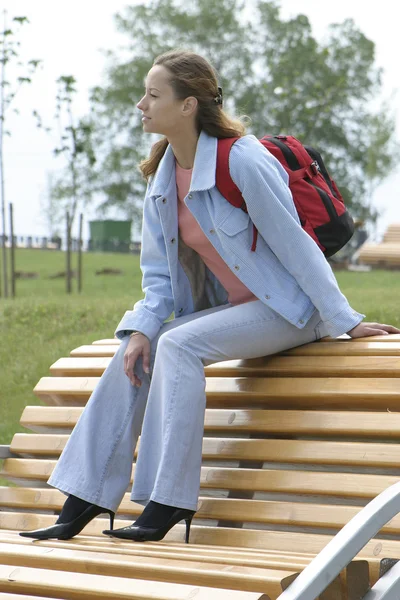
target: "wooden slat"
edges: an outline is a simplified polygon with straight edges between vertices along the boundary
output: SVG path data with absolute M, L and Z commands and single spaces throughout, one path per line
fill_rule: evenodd
M 400 340 L 400 334 L 391 334 L 388 336 L 383 335 L 369 336 L 370 341 L 380 341 L 382 340 L 387 341 L 391 340 L 399 342 Z M 320 340 L 316 343 L 324 342 L 325 340 L 332 341 L 334 340 L 339 341 L 343 339 L 346 340 L 350 340 L 355 343 L 365 340 L 367 338 L 351 338 L 346 334 L 344 334 L 335 338 L 327 337 Z M 112 345 L 117 346 L 121 344 L 120 340 L 113 338 L 108 339 L 96 340 L 91 345 Z
M 255 550 L 251 548 L 239 547 L 226 547 L 214 545 L 184 544 L 177 542 L 164 543 L 154 542 L 148 542 L 144 544 L 134 544 L 128 540 L 119 540 L 103 535 L 85 535 L 81 534 L 77 537 L 66 541 L 53 539 L 34 542 L 41 546 L 64 548 L 72 548 L 97 551 L 103 549 L 108 552 L 142 556 L 186 560 L 205 562 L 212 561 L 219 564 L 234 564 L 246 566 L 282 568 L 287 569 L 288 565 L 299 564 L 303 569 L 316 555 L 293 551 L 278 551 L 261 549 Z M 30 544 L 33 543 L 26 538 L 21 538 L 18 531 L 8 530 L 0 530 L 0 541 L 5 543 Z M 100 527 L 100 523 L 92 522 Z M 122 519 L 120 523 L 127 524 Z
M 400 245 L 400 231 L 398 230 L 391 230 L 393 231 L 388 231 L 384 236 L 383 240 L 382 240 L 386 245 L 386 243 Z
M 20 424 L 28 429 L 38 432 L 45 432 L 49 431 L 57 433 L 69 433 L 76 424 L 83 410 L 83 407 L 74 407 L 34 406 L 26 406 L 23 411 L 22 415 L 20 419 Z
M 244 548 L 254 551 L 266 550 L 275 554 L 280 552 L 311 555 L 316 554 L 331 540 L 333 536 L 319 533 L 309 533 L 282 531 L 273 531 L 261 529 L 252 529 L 224 527 L 199 526 L 193 521 L 190 533 L 190 548 L 216 546 L 220 548 L 234 549 Z M 0 529 L 12 531 L 27 531 L 53 525 L 55 520 L 54 515 L 41 515 L 32 513 L 0 512 Z M 375 539 L 369 541 L 357 557 L 369 559 L 400 558 L 400 541 L 387 539 Z M 86 536 L 99 536 L 104 540 L 103 530 L 109 527 L 109 519 L 97 518 L 89 523 L 82 532 L 75 539 L 79 542 Z M 161 542 L 153 542 L 161 547 L 177 543 L 184 548 L 189 548 L 184 542 L 185 536 L 185 525 L 179 524 L 172 528 Z M 115 527 L 122 527 L 131 521 L 116 518 Z M 118 545 L 123 540 L 114 540 Z M 69 543 L 75 543 L 72 539 Z
M 34 596 L 22 594 L 4 593 L 0 593 L 0 600 L 49 600 L 49 599 L 48 595 L 46 598 L 43 596 Z
M 78 358 L 64 357 L 66 358 L 61 358 L 51 365 L 49 370 L 51 375 L 59 377 L 66 376 L 101 376 L 111 361 L 111 357 L 82 357 Z
M 180 584 L 174 584 L 163 582 L 154 582 L 143 580 L 93 574 L 75 573 L 72 578 L 70 573 L 61 571 L 20 566 L 12 566 L 0 565 L 0 590 L 5 592 L 43 594 L 50 598 L 67 598 L 71 600 L 80 600 L 84 599 L 97 600 L 101 598 L 113 600 L 186 600 L 191 597 L 201 600 L 268 600 L 267 595 L 256 593 L 236 592 L 232 590 L 226 591 L 210 588 Z M 283 572 L 283 576 L 287 576 L 287 572 Z M 275 580 L 272 584 L 277 585 Z
M 206 377 L 273 377 L 356 377 L 373 378 L 400 377 L 400 351 L 398 356 L 372 356 L 367 360 L 362 356 L 336 356 L 334 360 L 329 355 L 319 356 L 314 356 L 312 360 L 307 356 L 291 356 L 283 355 L 267 357 L 245 361 L 227 361 L 216 363 L 205 368 Z
M 207 405 L 216 407 L 245 406 L 250 407 L 260 405 L 268 407 L 325 409 L 338 408 L 400 411 L 400 395 L 398 378 L 277 378 L 206 378 Z M 34 389 L 34 393 L 48 404 L 57 404 L 84 405 L 97 385 L 99 378 L 63 377 L 43 377 Z
M 18 481 L 22 480 L 35 481 L 42 483 L 47 482 L 54 468 L 57 461 L 53 460 L 25 459 L 5 459 L 0 471 L 0 475 L 11 481 Z M 12 460 L 16 462 L 8 462 Z
M 306 344 L 288 351 L 282 354 L 289 354 L 305 348 L 307 352 L 316 356 L 321 355 L 322 352 L 327 355 L 345 355 L 352 356 L 369 354 L 378 356 L 386 354 L 396 356 L 400 356 L 400 334 L 391 334 L 387 336 L 370 336 L 367 338 L 351 338 L 347 337 L 332 338 L 328 336 L 310 344 Z M 118 340 L 109 340 L 110 343 L 100 343 L 108 340 L 102 340 L 91 345 L 83 345 L 70 351 L 70 357 L 113 357 L 120 344 Z M 334 345 L 336 348 L 320 348 L 326 344 Z M 390 345 L 391 349 L 385 350 L 386 343 Z
M 341 411 L 274 410 L 262 409 L 247 410 L 243 409 L 232 410 L 228 409 L 206 409 L 205 416 L 205 432 L 212 432 L 261 433 L 280 435 L 316 436 L 331 437 L 341 436 L 345 437 L 396 438 L 400 437 L 400 413 L 379 412 Z M 81 407 L 28 406 L 24 409 L 20 422 L 26 428 L 39 432 L 69 433 L 76 424 L 83 410 Z
M 369 249 L 373 250 L 374 256 L 389 256 L 395 259 L 400 257 L 400 244 L 396 242 L 391 242 L 387 243 L 383 243 L 375 245 L 371 244 L 366 246 L 366 250 Z
M 243 376 L 252 377 L 379 377 L 400 377 L 400 357 L 382 356 L 372 357 L 367 362 L 363 356 L 344 356 L 336 357 L 334 362 L 329 356 L 315 356 L 311 362 L 309 357 L 299 356 L 272 356 L 249 360 L 235 360 L 219 362 L 205 367 L 205 373 L 207 377 L 239 377 Z M 57 360 L 50 368 L 50 372 L 53 376 L 60 377 L 88 376 L 92 377 L 101 376 L 111 361 L 110 357 L 91 357 L 73 358 L 68 357 Z
M 203 460 L 233 460 L 322 465 L 333 465 L 390 468 L 398 468 L 400 461 L 400 444 L 351 442 L 311 440 L 265 439 L 251 439 L 204 437 L 202 449 Z M 19 433 L 14 435 L 10 448 L 13 453 L 34 456 L 60 456 L 69 438 L 68 435 L 23 434 Z M 136 457 L 140 446 L 140 438 L 135 452 Z
M 366 341 L 373 342 L 382 342 L 389 343 L 400 342 L 400 334 L 394 334 L 390 333 L 389 335 L 376 335 L 359 338 L 352 338 L 346 334 L 333 338 L 329 336 L 324 337 L 313 343 L 337 342 L 346 341 L 350 341 L 353 343 L 365 343 Z
M 344 498 L 372 498 L 398 481 L 398 477 L 386 475 L 322 472 L 317 472 L 300 470 L 268 469 L 249 469 L 214 467 L 202 466 L 201 471 L 201 489 L 248 490 L 266 492 L 294 494 L 338 496 Z M 24 459 L 10 458 L 4 460 L 0 475 L 12 481 L 26 480 L 46 483 L 57 461 L 48 459 Z M 135 467 L 133 463 L 131 481 Z
M 19 594 L 7 593 L 0 593 L 0 600 L 49 600 L 49 599 L 48 595 L 46 598 L 43 596 L 39 597 L 37 596 L 28 596 L 24 594 L 23 595 Z
M 345 356 L 361 356 L 366 357 L 389 356 L 396 357 L 400 356 L 400 343 L 397 341 L 385 340 L 372 342 L 364 341 L 369 338 L 356 338 L 361 341 L 353 340 L 328 341 L 321 343 L 316 343 L 300 346 L 282 353 L 282 355 L 289 356 L 330 356 L 334 357 Z M 393 336 L 386 336 L 386 338 L 393 338 L 398 335 L 393 333 Z
M 119 339 L 115 338 L 106 338 L 104 339 L 96 340 L 92 342 L 92 345 L 120 345 L 121 341 Z
M 116 353 L 119 344 L 110 344 L 98 345 L 95 344 L 91 345 L 83 345 L 74 349 L 70 353 L 70 357 L 112 357 Z
M 342 498 L 358 497 L 371 498 L 398 481 L 398 477 L 383 475 L 371 475 L 348 473 L 317 472 L 258 469 L 228 469 L 213 467 L 202 467 L 201 474 L 201 486 L 204 490 L 208 488 L 217 489 L 245 489 L 256 490 L 265 492 L 338 496 Z
M 59 571 L 64 571 L 76 573 L 102 574 L 103 576 L 132 578 L 179 584 L 208 586 L 208 587 L 257 592 L 265 592 L 276 597 L 282 591 L 281 582 L 293 572 L 290 568 L 286 570 L 265 569 L 235 565 L 230 565 L 229 570 L 223 568 L 210 562 L 197 563 L 193 561 L 172 560 L 167 558 L 151 558 L 119 554 L 71 549 L 61 549 L 54 547 L 50 553 L 45 549 L 33 544 L 8 544 L 0 543 L 0 554 L 2 563 L 9 565 L 21 565 L 43 569 L 55 569 Z
M 200 495 L 196 518 L 202 519 L 223 520 L 238 522 L 245 520 L 252 523 L 286 525 L 293 528 L 300 527 L 331 529 L 337 530 L 341 528 L 358 513 L 360 507 L 341 505 L 330 505 L 314 503 L 224 498 L 208 498 Z M 14 509 L 19 511 L 34 510 L 60 511 L 65 501 L 65 496 L 57 490 L 51 489 L 0 487 L 0 507 Z M 130 494 L 126 493 L 118 510 L 118 516 L 125 515 L 135 518 L 142 513 L 143 507 L 130 501 Z M 394 518 L 382 529 L 383 533 L 399 535 L 400 531 L 400 514 Z

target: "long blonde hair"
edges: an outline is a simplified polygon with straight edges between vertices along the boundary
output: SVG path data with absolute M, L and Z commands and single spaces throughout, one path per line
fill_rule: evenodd
M 203 57 L 195 53 L 185 50 L 175 49 L 159 55 L 152 65 L 161 65 L 168 69 L 170 76 L 169 82 L 174 92 L 176 98 L 182 100 L 190 96 L 195 96 L 199 104 L 196 116 L 196 126 L 199 134 L 202 129 L 209 135 L 217 138 L 240 137 L 246 134 L 246 127 L 240 118 L 231 118 L 214 99 L 218 94 L 218 83 L 216 73 L 212 65 Z M 155 173 L 168 145 L 168 139 L 164 137 L 153 145 L 149 157 L 140 163 L 139 168 L 146 180 Z

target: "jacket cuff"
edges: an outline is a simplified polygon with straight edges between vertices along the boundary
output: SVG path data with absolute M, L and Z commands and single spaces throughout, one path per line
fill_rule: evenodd
M 353 310 L 350 308 L 340 312 L 331 319 L 323 322 L 324 325 L 329 335 L 334 338 L 346 333 L 358 325 L 367 316 L 363 314 Z
M 127 335 L 134 331 L 138 331 L 146 336 L 151 341 L 158 333 L 162 325 L 157 318 L 156 318 L 147 311 L 142 309 L 136 310 L 126 311 L 125 314 L 118 325 L 115 331 L 115 337 L 121 340 Z

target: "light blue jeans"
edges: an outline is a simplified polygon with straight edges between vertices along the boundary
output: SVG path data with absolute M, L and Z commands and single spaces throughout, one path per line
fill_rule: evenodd
M 150 377 L 143 372 L 141 356 L 134 369 L 142 382 L 141 388 L 133 386 L 124 372 L 123 357 L 130 337 L 124 338 L 84 409 L 47 483 L 62 491 L 116 512 L 130 482 L 134 451 L 140 433 L 141 437 L 130 500 L 145 505 L 151 500 L 171 506 L 197 510 L 199 490 L 206 400 L 204 366 L 220 361 L 261 357 L 314 341 L 327 335 L 317 309 L 303 329 L 298 329 L 258 300 L 234 306 L 228 304 L 198 312 L 164 323 L 157 337 L 151 342 Z

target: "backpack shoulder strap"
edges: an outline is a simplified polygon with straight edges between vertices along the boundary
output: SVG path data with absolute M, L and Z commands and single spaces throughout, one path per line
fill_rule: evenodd
M 244 201 L 241 193 L 239 189 L 233 181 L 230 175 L 229 166 L 229 156 L 231 148 L 236 141 L 241 138 L 235 137 L 233 138 L 218 139 L 217 152 L 216 177 L 216 186 L 221 194 L 233 205 L 239 208 L 243 206 Z
M 236 141 L 241 138 L 234 138 L 218 139 L 217 154 L 216 177 L 216 186 L 222 195 L 230 204 L 247 212 L 247 208 L 242 195 L 239 189 L 233 181 L 230 175 L 229 166 L 229 156 L 231 148 Z M 257 242 L 258 232 L 254 224 L 253 225 L 253 241 L 251 251 L 255 251 Z

